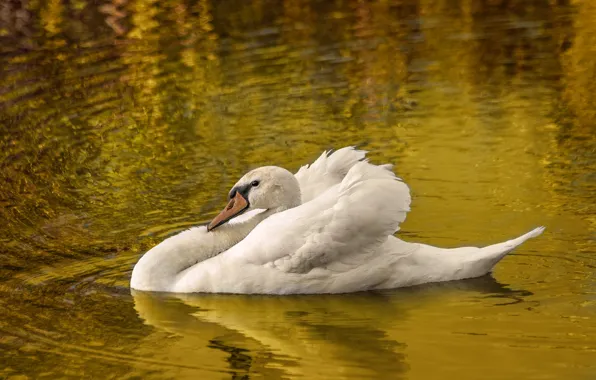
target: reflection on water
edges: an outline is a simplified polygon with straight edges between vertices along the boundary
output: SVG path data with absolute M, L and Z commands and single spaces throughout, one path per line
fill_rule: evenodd
M 176 342 L 160 350 L 159 359 L 165 362 L 177 363 L 181 368 L 196 362 L 198 356 L 213 357 L 213 349 L 221 350 L 229 363 L 229 371 L 237 376 L 255 372 L 269 378 L 277 378 L 284 375 L 327 378 L 341 377 L 378 378 L 391 374 L 391 378 L 402 378 L 409 368 L 407 363 L 408 345 L 400 341 L 406 334 L 402 328 L 412 321 L 411 314 L 416 314 L 421 307 L 453 295 L 473 294 L 484 307 L 504 305 L 496 300 L 519 303 L 528 292 L 510 290 L 488 277 L 469 281 L 430 285 L 413 289 L 384 292 L 372 292 L 343 295 L 317 295 L 280 297 L 229 295 L 163 295 L 140 292 L 133 292 L 136 311 L 147 324 L 158 328 L 159 334 L 147 337 L 145 343 L 153 347 L 158 344 L 161 332 L 168 332 L 180 338 Z M 175 376 L 192 375 L 182 369 Z M 280 365 L 284 367 L 283 373 L 278 370 Z
M 590 2 L 445 0 L 361 1 L 185 0 L 14 1 L 0 5 L 0 221 L 0 289 L 2 362 L 0 376 L 150 378 L 206 376 L 212 378 L 323 376 L 330 378 L 433 378 L 451 376 L 464 378 L 590 378 L 596 353 L 596 202 L 596 137 L 595 133 L 596 7 Z M 413 187 L 414 208 L 401 233 L 404 238 L 445 246 L 490 243 L 514 236 L 538 224 L 548 225 L 547 233 L 504 261 L 491 279 L 388 292 L 334 297 L 249 297 L 193 296 L 180 298 L 128 293 L 130 270 L 141 253 L 170 234 L 209 219 L 220 208 L 230 185 L 247 169 L 269 163 L 295 169 L 327 148 L 357 144 L 371 151 L 372 160 L 396 162 L 398 173 Z

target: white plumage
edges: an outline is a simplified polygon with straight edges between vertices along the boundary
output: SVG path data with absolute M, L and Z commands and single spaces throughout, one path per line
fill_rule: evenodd
M 443 249 L 422 244 L 405 242 L 393 236 L 409 212 L 410 196 L 408 186 L 392 173 L 390 165 L 374 166 L 365 160 L 365 152 L 346 147 L 331 154 L 324 152 L 311 166 L 304 166 L 294 175 L 284 169 L 273 167 L 255 169 L 244 176 L 231 190 L 229 206 L 210 224 L 211 232 L 204 227 L 196 227 L 165 240 L 144 255 L 133 269 L 131 285 L 133 289 L 184 293 L 201 292 L 282 294 L 305 293 L 339 293 L 410 286 L 430 282 L 454 280 L 481 276 L 489 272 L 500 259 L 525 241 L 542 233 L 543 226 L 515 239 L 483 248 L 470 247 L 451 249 Z

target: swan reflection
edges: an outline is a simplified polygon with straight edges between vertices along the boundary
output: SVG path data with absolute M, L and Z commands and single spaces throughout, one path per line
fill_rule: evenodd
M 132 291 L 136 310 L 145 323 L 156 328 L 156 334 L 147 337 L 147 343 L 161 345 L 162 360 L 175 361 L 181 369 L 175 376 L 191 375 L 194 366 L 198 363 L 213 363 L 213 371 L 226 367 L 225 371 L 234 378 L 257 374 L 272 378 L 299 376 L 331 378 L 377 378 L 391 374 L 392 378 L 398 378 L 408 370 L 408 347 L 403 332 L 403 324 L 418 310 L 452 297 L 509 298 L 507 302 L 498 299 L 498 303 L 519 302 L 528 292 L 509 290 L 490 276 L 477 279 L 382 292 L 369 292 L 341 295 L 320 295 L 272 296 L 201 294 L 181 294 L 177 295 Z

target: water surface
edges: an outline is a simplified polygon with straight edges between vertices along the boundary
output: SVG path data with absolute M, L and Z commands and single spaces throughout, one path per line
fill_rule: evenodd
M 596 376 L 596 96 L 596 6 L 588 2 L 444 0 L 398 1 L 185 1 L 119 0 L 98 2 L 80 1 L 11 1 L 0 7 L 0 347 L 0 378 L 28 378 L 182 378 L 245 379 L 249 378 L 558 379 L 590 379 Z M 473 280 L 353 295 L 279 297 L 204 295 L 171 296 L 129 292 L 131 269 L 142 253 L 171 234 L 211 219 L 224 204 L 227 191 L 245 171 L 272 163 L 293 170 L 318 156 L 323 149 L 355 144 L 369 151 L 373 163 L 391 162 L 413 191 L 413 208 L 399 235 L 402 239 L 449 247 L 489 244 L 513 237 L 541 224 L 548 230 L 506 258 L 491 276 Z

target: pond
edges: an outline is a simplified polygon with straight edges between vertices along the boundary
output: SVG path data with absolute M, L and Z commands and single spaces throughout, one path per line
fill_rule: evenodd
M 596 5 L 590 2 L 535 0 L 402 0 L 398 1 L 214 0 L 62 0 L 44 1 L 11 0 L 0 6 L 0 363 L 0 377 L 11 379 L 105 378 L 116 379 L 208 378 L 213 379 L 283 378 L 522 379 L 587 379 L 596 376 L 596 57 Z M 211 220 L 225 204 L 228 190 L 244 172 L 261 165 L 277 165 L 295 171 L 327 149 L 349 145 L 367 149 L 373 163 L 395 163 L 394 171 L 409 184 L 413 197 L 412 210 L 398 235 L 405 240 L 447 247 L 491 244 L 512 238 L 543 224 L 548 230 L 504 259 L 491 275 L 476 279 L 378 292 L 313 296 L 169 295 L 129 291 L 131 269 L 143 253 L 169 235 Z

